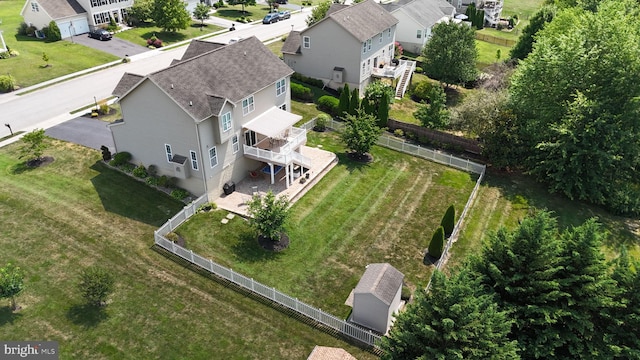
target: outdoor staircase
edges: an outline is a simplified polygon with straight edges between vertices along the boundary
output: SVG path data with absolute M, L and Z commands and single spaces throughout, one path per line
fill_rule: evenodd
M 407 65 L 406 69 L 400 78 L 396 89 L 395 99 L 401 99 L 404 95 L 407 89 L 411 79 L 412 74 L 415 69 L 416 65 L 415 61 L 407 61 Z

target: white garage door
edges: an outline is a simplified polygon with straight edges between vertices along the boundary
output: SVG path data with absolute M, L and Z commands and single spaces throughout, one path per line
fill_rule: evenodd
M 69 38 L 72 34 L 75 35 L 83 34 L 89 32 L 89 28 L 88 23 L 86 19 L 75 19 L 77 20 L 60 22 L 57 23 L 61 33 L 61 38 Z

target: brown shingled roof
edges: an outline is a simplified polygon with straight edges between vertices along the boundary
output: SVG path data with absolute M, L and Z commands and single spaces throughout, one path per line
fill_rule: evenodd
M 81 14 L 86 14 L 86 12 L 82 6 L 75 0 L 38 0 L 38 4 L 50 15 L 52 19 L 56 20 L 62 18 L 76 15 Z
M 293 54 L 300 53 L 301 43 L 301 38 L 300 31 L 291 31 L 287 37 L 282 47 L 281 51 L 282 53 Z

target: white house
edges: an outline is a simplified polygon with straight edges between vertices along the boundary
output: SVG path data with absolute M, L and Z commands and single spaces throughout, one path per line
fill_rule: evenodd
M 287 66 L 254 36 L 228 45 L 193 40 L 182 59 L 167 68 L 145 76 L 125 74 L 114 91 L 121 106 L 123 120 L 110 125 L 117 152 L 130 152 L 133 164 L 155 165 L 159 174 L 178 179 L 178 185 L 196 195 L 208 193 L 211 201 L 222 195 L 224 184 L 231 181 L 238 182 L 257 169 L 268 168 L 272 184 L 276 173 L 283 175 L 288 186 L 294 178 L 294 166 L 310 169 L 310 159 L 300 154 L 300 147 L 306 143 L 306 131 L 292 126 L 302 118 L 290 112 L 290 88 L 289 79 L 293 71 Z
M 382 4 L 380 5 L 391 13 L 398 21 L 396 32 L 396 39 L 406 50 L 416 54 L 420 54 L 424 46 L 430 38 L 433 26 L 438 23 L 444 21 L 448 21 L 454 18 L 456 11 L 455 7 L 445 0 L 399 0 Z
M 55 21 L 59 28 L 63 39 L 71 36 L 86 33 L 93 29 L 109 23 L 112 17 L 117 23 L 124 23 L 127 15 L 127 9 L 133 5 L 133 0 L 27 0 L 21 11 L 21 15 L 26 23 L 34 26 L 38 29 L 48 26 L 51 21 Z
M 351 6 L 333 4 L 324 19 L 301 31 L 291 31 L 282 47 L 284 62 L 295 71 L 303 75 L 322 80 L 327 88 L 338 89 L 348 84 L 351 89 L 359 89 L 361 94 L 374 76 L 398 78 L 405 72 L 392 65 L 397 20 L 373 0 L 367 0 Z
M 401 293 L 404 276 L 401 272 L 388 263 L 375 263 L 367 265 L 366 270 L 352 293 L 352 297 L 347 301 L 352 300 L 352 309 L 351 321 L 376 331 L 382 334 L 386 334 L 392 323 L 393 314 L 398 311 L 401 305 Z

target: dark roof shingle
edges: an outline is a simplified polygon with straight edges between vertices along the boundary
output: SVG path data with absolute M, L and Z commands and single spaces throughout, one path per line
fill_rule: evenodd
M 323 21 L 328 18 L 332 19 L 361 42 L 365 41 L 380 33 L 398 23 L 397 19 L 381 6 L 372 0 L 365 0 L 365 1 L 344 8 L 336 11 L 327 16 Z
M 281 51 L 282 53 L 293 54 L 300 53 L 301 43 L 301 31 L 291 31 L 287 37 L 282 47 Z
M 38 0 L 38 4 L 50 15 L 53 20 L 55 20 L 66 17 L 82 14 L 86 14 L 86 12 L 82 6 L 75 0 Z
M 112 92 L 113 95 L 120 97 L 126 93 L 130 90 L 141 81 L 145 77 L 138 75 L 129 73 L 125 73 L 118 83 L 116 87 Z

